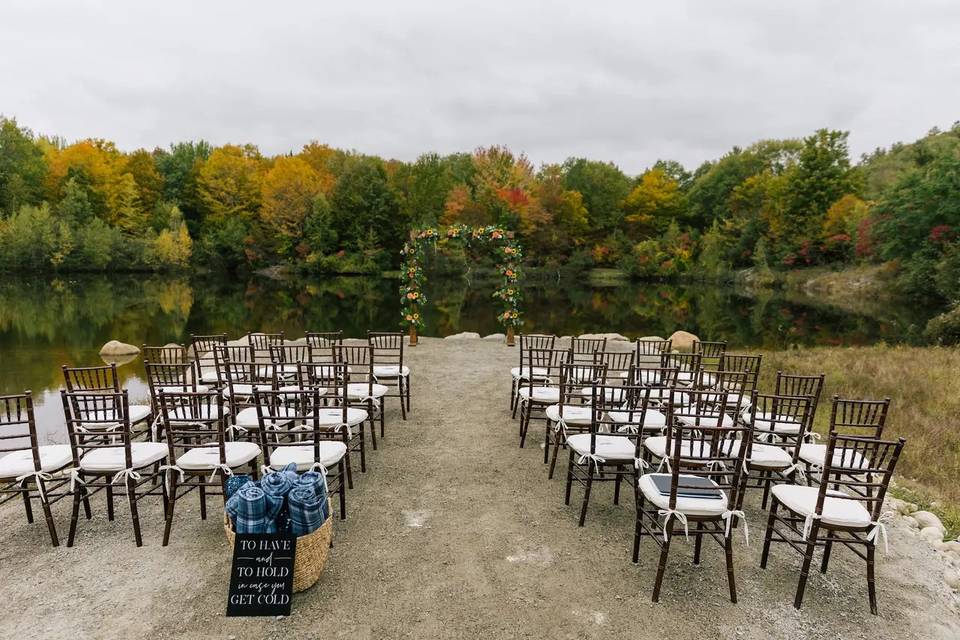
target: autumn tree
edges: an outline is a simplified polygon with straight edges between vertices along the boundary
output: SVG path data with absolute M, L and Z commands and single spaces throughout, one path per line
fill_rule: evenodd
M 643 173 L 638 180 L 636 185 L 625 199 L 622 206 L 626 215 L 625 220 L 633 238 L 645 238 L 663 233 L 672 222 L 679 220 L 683 212 L 684 199 L 678 182 L 667 174 L 663 168 L 652 168 Z
M 262 202 L 261 217 L 268 229 L 280 236 L 279 249 L 281 255 L 287 255 L 302 237 L 306 220 L 313 210 L 315 198 L 322 194 L 320 177 L 310 164 L 298 157 L 280 157 L 274 163 L 273 167 L 264 175 L 262 183 Z

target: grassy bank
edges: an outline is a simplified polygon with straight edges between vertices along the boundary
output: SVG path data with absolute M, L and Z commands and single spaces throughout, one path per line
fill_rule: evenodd
M 953 537 L 960 533 L 960 375 L 960 349 L 936 347 L 890 347 L 882 346 L 846 348 L 819 348 L 765 353 L 761 389 L 772 389 L 777 369 L 792 373 L 826 373 L 824 399 L 818 412 L 816 430 L 826 434 L 829 420 L 829 400 L 834 393 L 844 397 L 878 399 L 891 397 L 891 406 L 885 436 L 907 438 L 905 453 L 898 466 L 897 495 L 939 512 Z

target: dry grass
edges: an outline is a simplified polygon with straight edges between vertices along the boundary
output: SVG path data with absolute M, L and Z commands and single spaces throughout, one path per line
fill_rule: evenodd
M 830 399 L 834 394 L 850 398 L 874 399 L 891 398 L 891 405 L 885 436 L 907 438 L 907 443 L 897 473 L 897 493 L 939 513 L 952 534 L 960 533 L 960 349 L 933 347 L 893 347 L 880 345 L 871 347 L 837 348 L 819 348 L 787 351 L 765 352 L 761 390 L 772 390 L 776 372 L 812 374 L 826 374 L 824 394 L 816 420 L 816 431 L 827 433 Z

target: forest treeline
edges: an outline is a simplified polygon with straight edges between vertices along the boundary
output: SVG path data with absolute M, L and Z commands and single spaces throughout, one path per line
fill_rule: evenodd
M 311 272 L 370 273 L 396 267 L 403 242 L 410 228 L 457 223 L 502 225 L 520 235 L 528 263 L 553 268 L 614 267 L 640 277 L 719 277 L 749 266 L 763 273 L 806 266 L 888 262 L 906 293 L 948 301 L 960 297 L 960 123 L 907 144 L 898 143 L 851 161 L 847 132 L 820 130 L 802 139 L 762 140 L 689 170 L 671 159 L 659 161 L 638 175 L 628 175 L 611 162 L 577 158 L 536 167 L 525 157 L 498 145 L 450 155 L 424 154 L 412 162 L 390 160 L 311 142 L 294 154 L 266 157 L 253 144 L 213 146 L 203 141 L 176 143 L 165 149 L 121 151 L 111 142 L 97 138 L 72 142 L 36 134 L 13 119 L 0 118 L 0 269 L 12 271 L 61 270 L 159 270 L 201 267 L 234 271 L 283 264 Z

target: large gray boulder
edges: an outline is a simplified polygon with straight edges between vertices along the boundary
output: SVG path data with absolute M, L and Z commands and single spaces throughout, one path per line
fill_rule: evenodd
M 692 352 L 693 348 L 694 342 L 699 341 L 699 337 L 694 334 L 684 331 L 676 331 L 669 338 L 672 342 L 672 348 L 677 351 L 684 352 Z
M 103 345 L 99 353 L 102 357 L 135 356 L 140 353 L 140 349 L 136 346 L 121 342 L 117 340 L 111 340 Z
M 445 337 L 444 339 L 449 340 L 476 339 L 480 339 L 481 337 L 479 333 L 473 332 L 461 332 L 461 333 L 450 335 Z

